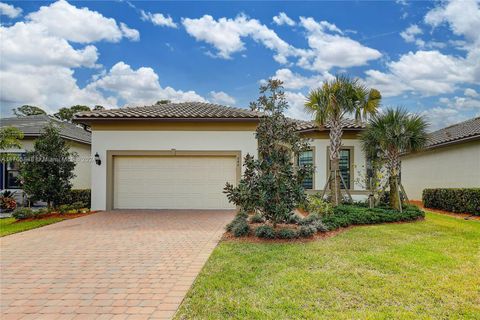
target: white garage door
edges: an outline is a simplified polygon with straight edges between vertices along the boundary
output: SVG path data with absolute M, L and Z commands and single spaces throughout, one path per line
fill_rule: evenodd
M 223 191 L 226 182 L 236 184 L 236 157 L 202 157 L 180 156 L 176 157 L 160 156 L 120 156 L 114 158 L 114 183 L 113 188 L 114 208 L 119 209 L 232 209 L 236 207 L 229 203 Z

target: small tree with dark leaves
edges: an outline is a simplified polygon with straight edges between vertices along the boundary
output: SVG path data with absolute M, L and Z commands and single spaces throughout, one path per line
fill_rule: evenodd
M 301 138 L 297 132 L 295 122 L 285 117 L 283 113 L 288 107 L 280 80 L 269 80 L 267 84 L 260 87 L 260 96 L 256 102 L 251 103 L 251 109 L 262 114 L 256 133 L 256 137 L 258 141 L 258 159 L 254 159 L 250 154 L 245 157 L 245 173 L 237 187 L 227 183 L 224 191 L 231 202 L 250 212 L 255 211 L 260 212 L 268 222 L 271 222 L 274 226 L 278 223 L 287 222 L 297 206 L 305 201 L 305 195 L 302 183 L 305 177 L 312 173 L 313 168 L 309 166 L 297 167 L 294 162 L 295 157 L 301 152 L 310 149 L 308 140 Z
M 21 172 L 23 183 L 23 188 L 28 195 L 34 200 L 41 200 L 46 201 L 49 207 L 55 206 L 61 203 L 72 187 L 71 179 L 75 177 L 73 172 L 75 165 L 73 158 L 77 155 L 69 151 L 69 147 L 65 140 L 60 137 L 58 130 L 52 123 L 44 128 L 42 135 L 35 141 L 34 150 L 26 153 L 25 160 L 22 165 Z

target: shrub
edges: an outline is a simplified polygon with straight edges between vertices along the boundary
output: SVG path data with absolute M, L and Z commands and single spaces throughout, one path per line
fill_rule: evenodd
M 304 225 L 302 226 L 310 225 L 315 222 L 321 219 L 321 218 L 318 214 L 314 213 L 311 213 L 305 218 L 299 221 L 298 225 Z
M 242 211 L 241 210 L 229 224 L 227 224 L 226 229 L 227 231 L 232 232 L 234 227 L 239 223 L 242 222 L 246 222 L 246 220 L 248 216 L 245 212 Z
M 271 226 L 267 225 L 262 225 L 264 226 L 260 226 L 255 229 L 255 235 L 260 238 L 271 239 L 275 238 L 275 232 L 273 228 Z
M 331 204 L 325 201 L 318 195 L 309 195 L 307 199 L 307 211 L 311 213 L 314 213 L 322 215 L 325 214 L 329 214 L 333 212 L 333 208 Z
M 480 188 L 440 188 L 436 189 L 424 189 L 422 196 L 423 203 L 426 208 L 439 209 L 452 212 L 463 213 L 470 213 L 476 215 L 480 215 Z
M 316 232 L 317 231 L 315 227 L 311 225 L 305 225 L 307 226 L 302 226 L 299 231 L 299 236 L 305 238 L 312 237 Z
M 289 229 L 283 228 L 285 229 L 281 229 L 276 232 L 276 237 L 282 239 L 293 239 L 298 237 L 298 232 L 295 230 Z
M 402 212 L 389 208 L 375 208 L 371 209 L 364 207 L 360 207 L 352 205 L 340 205 L 335 208 L 334 213 L 321 218 L 324 225 L 331 230 L 352 225 L 373 224 L 402 221 L 412 221 L 424 217 L 424 212 L 415 206 L 407 205 Z
M 250 222 L 255 223 L 261 223 L 265 222 L 265 220 L 261 214 L 258 213 L 254 215 L 250 218 Z
M 28 208 L 17 208 L 12 214 L 13 217 L 17 220 L 21 220 L 25 219 L 34 218 L 36 215 L 32 209 Z
M 87 207 L 90 208 L 91 206 L 91 190 L 89 189 L 71 189 L 67 194 L 62 202 L 62 204 L 73 205 L 74 203 L 81 202 L 83 203 L 83 207 Z
M 240 220 L 233 226 L 232 231 L 233 235 L 236 237 L 240 237 L 248 235 L 250 232 L 250 228 L 246 220 Z
M 286 223 L 294 224 L 298 224 L 301 220 L 302 218 L 297 215 L 298 214 L 293 213 L 287 218 Z
M 316 229 L 317 232 L 327 232 L 331 230 L 320 220 L 316 220 L 318 221 L 314 221 L 311 225 L 312 226 Z
M 0 208 L 8 212 L 9 212 L 16 209 L 17 205 L 16 201 L 13 197 L 5 196 L 0 196 Z
M 58 210 L 60 214 L 64 214 L 71 210 L 73 208 L 69 205 L 60 205 L 58 208 Z
M 37 216 L 43 216 L 49 214 L 50 212 L 48 208 L 41 208 L 37 210 L 36 213 Z
M 78 212 L 80 209 L 85 208 L 85 206 L 84 202 L 80 201 L 78 201 L 73 203 L 72 203 L 71 207 Z

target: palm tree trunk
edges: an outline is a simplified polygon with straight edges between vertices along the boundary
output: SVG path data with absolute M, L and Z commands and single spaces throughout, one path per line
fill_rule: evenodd
M 389 177 L 389 181 L 390 193 L 389 191 L 390 206 L 394 209 L 401 210 L 401 202 L 399 190 L 399 182 L 398 184 L 399 178 L 398 174 L 399 162 L 397 155 L 391 155 L 389 169 L 390 173 Z
M 333 120 L 328 123 L 330 127 L 330 131 L 329 135 L 330 139 L 330 175 L 331 181 L 330 186 L 331 198 L 330 202 L 335 206 L 339 205 L 342 202 L 341 187 L 340 169 L 339 162 L 339 158 L 341 146 L 342 130 L 342 126 L 340 120 Z

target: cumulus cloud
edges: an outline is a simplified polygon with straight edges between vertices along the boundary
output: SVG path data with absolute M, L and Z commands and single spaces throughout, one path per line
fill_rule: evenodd
M 25 17 L 25 21 L 18 22 L 11 26 L 0 26 L 0 37 L 2 41 L 0 48 L 0 82 L 2 86 L 0 93 L 0 104 L 3 114 L 8 114 L 11 108 L 24 104 L 42 105 L 48 112 L 55 112 L 58 108 L 76 104 L 92 105 L 99 104 L 109 107 L 115 107 L 126 102 L 137 103 L 144 102 L 153 103 L 161 99 L 180 101 L 190 100 L 205 101 L 205 99 L 192 91 L 176 90 L 170 87 L 160 87 L 158 76 L 151 68 L 139 68 L 135 70 L 123 62 L 119 62 L 108 71 L 101 72 L 94 77 L 91 83 L 82 88 L 78 84 L 74 74 L 75 70 L 79 68 L 97 69 L 101 67 L 98 63 L 98 49 L 90 43 L 101 41 L 117 42 L 122 38 L 139 40 L 138 31 L 86 8 L 77 8 L 62 0 L 43 7 Z M 73 47 L 72 42 L 80 44 Z
M 217 92 L 215 91 L 211 91 L 210 94 L 210 100 L 215 103 L 223 105 L 232 106 L 236 103 L 236 99 L 226 93 L 222 91 Z
M 311 120 L 313 115 L 308 114 L 305 110 L 304 105 L 306 101 L 306 97 L 303 93 L 297 92 L 285 91 L 285 96 L 289 106 L 285 113 L 286 116 L 296 119 L 305 120 Z
M 291 89 L 296 90 L 306 88 L 310 89 L 321 86 L 322 82 L 326 80 L 330 80 L 334 78 L 334 76 L 327 72 L 321 74 L 317 74 L 310 77 L 306 77 L 301 75 L 297 73 L 292 72 L 291 69 L 283 68 L 276 71 L 276 73 L 271 77 L 276 79 L 281 80 L 285 89 Z
M 455 124 L 466 120 L 470 118 L 458 110 L 453 108 L 445 107 L 434 107 L 422 113 L 422 114 L 427 120 L 430 124 L 429 131 L 435 131 L 453 124 Z
M 479 96 L 479 92 L 478 94 L 477 91 L 471 88 L 466 88 L 464 92 L 464 95 L 469 97 L 473 97 L 474 98 Z
M 2 2 L 0 2 L 0 15 L 4 15 L 10 18 L 15 18 L 21 15 L 23 9 L 15 7 L 12 5 L 7 4 Z
M 142 67 L 135 70 L 123 61 L 116 63 L 105 75 L 99 77 L 98 79 L 87 86 L 88 89 L 96 91 L 104 91 L 108 93 L 117 95 L 130 105 L 139 105 L 143 104 L 148 105 L 153 104 L 159 100 L 170 100 L 174 102 L 189 101 L 198 101 L 205 102 L 205 99 L 193 91 L 186 91 L 176 90 L 168 86 L 164 88 L 160 86 L 159 77 L 152 68 L 146 67 Z
M 418 46 L 421 47 L 425 46 L 425 41 L 424 41 L 416 36 L 423 34 L 423 31 L 415 24 L 411 25 L 407 28 L 407 29 L 400 33 L 400 35 L 406 42 L 410 43 L 414 43 Z
M 164 14 L 160 13 L 152 13 L 141 10 L 141 19 L 145 21 L 149 21 L 153 23 L 154 25 L 173 28 L 177 28 L 178 26 L 177 25 L 169 15 L 165 16 Z
M 212 45 L 218 50 L 215 56 L 225 59 L 230 59 L 232 55 L 245 49 L 242 38 L 251 37 L 253 40 L 262 44 L 267 48 L 273 50 L 275 53 L 274 59 L 280 63 L 287 63 L 287 57 L 293 54 L 295 49 L 283 40 L 273 31 L 255 19 L 251 19 L 242 14 L 232 19 L 224 17 L 216 20 L 209 14 L 197 19 L 183 18 L 182 22 L 187 32 L 198 41 L 203 41 Z
M 285 12 L 280 12 L 278 15 L 273 17 L 273 22 L 277 25 L 285 25 L 292 26 L 296 25 L 295 21 L 290 18 Z
M 85 8 L 78 8 L 63 0 L 60 0 L 47 6 L 43 6 L 37 11 L 27 15 L 27 21 L 31 24 L 37 24 L 42 26 L 47 30 L 49 35 L 61 38 L 65 40 L 80 43 L 90 43 L 100 41 L 118 42 L 125 36 L 127 36 L 113 18 L 107 18 L 95 11 Z M 131 37 L 133 28 L 126 30 Z
M 380 58 L 381 54 L 378 50 L 367 47 L 356 41 L 348 37 L 342 35 L 342 31 L 335 25 L 324 21 L 317 22 L 312 18 L 308 18 L 300 17 L 300 25 L 304 27 L 307 32 L 307 38 L 310 49 L 305 51 L 301 56 L 299 63 L 300 66 L 315 71 L 327 71 L 333 67 L 341 67 L 343 68 L 355 66 L 361 66 L 367 64 L 370 60 L 374 60 Z

